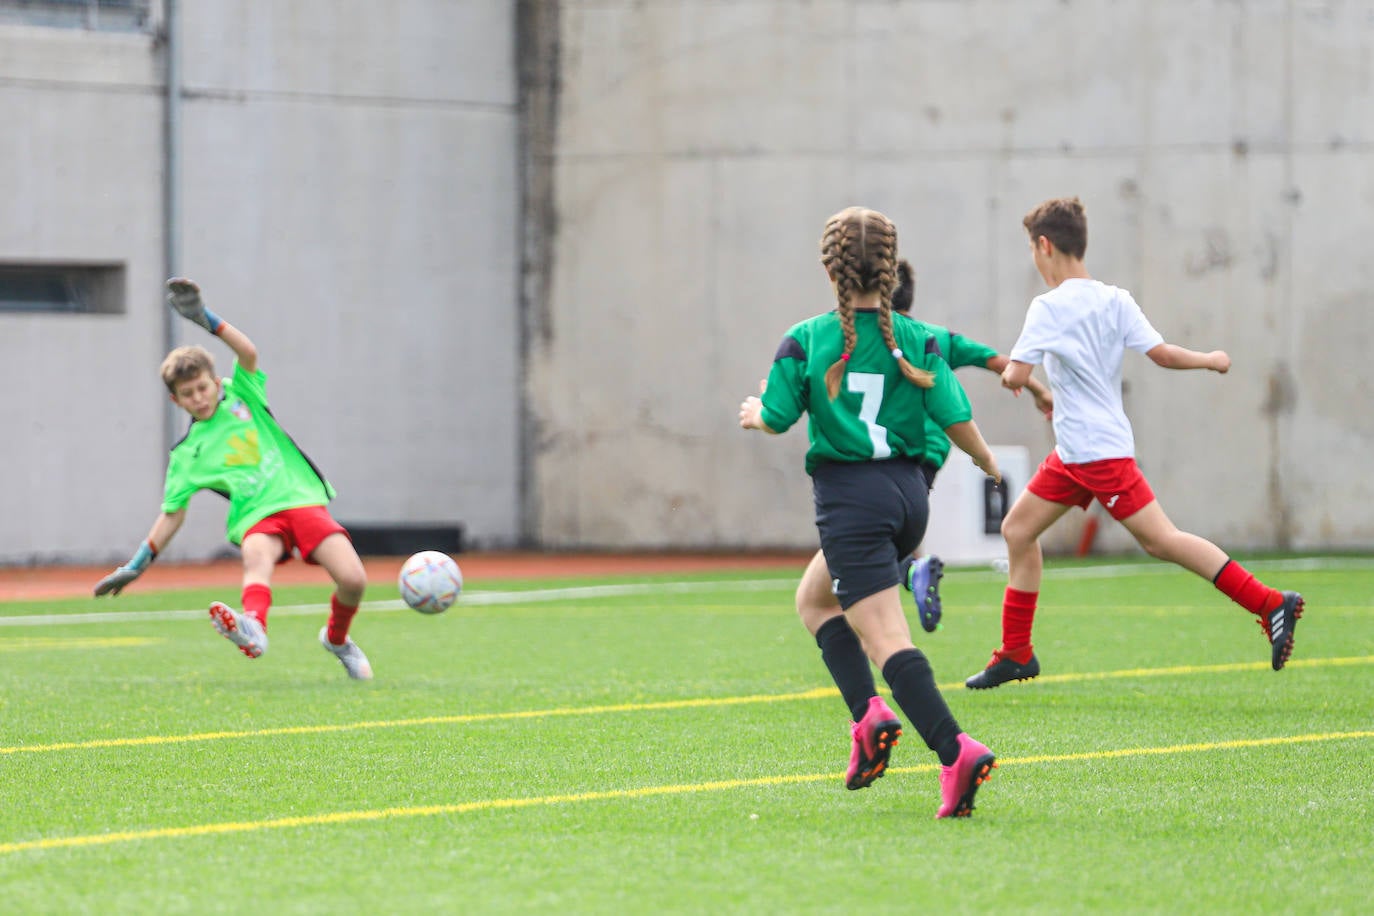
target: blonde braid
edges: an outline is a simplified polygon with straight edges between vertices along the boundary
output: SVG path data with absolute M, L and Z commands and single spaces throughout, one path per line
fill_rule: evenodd
M 935 377 L 933 373 L 917 367 L 909 362 L 902 350 L 897 345 L 893 329 L 890 297 L 883 299 L 879 314 L 879 325 L 888 348 L 897 361 L 903 376 L 911 383 L 921 388 L 928 389 L 934 387 Z
M 827 370 L 824 378 L 829 399 L 834 400 L 839 394 L 841 382 L 845 374 L 848 360 L 857 342 L 857 335 L 854 323 L 854 310 L 851 298 L 842 298 L 838 307 L 838 311 L 845 342 L 843 354 Z
M 841 329 L 844 336 L 844 348 L 840 357 L 828 368 L 824 377 L 828 394 L 831 400 L 836 398 L 851 355 L 857 342 L 857 334 L 854 325 L 853 299 L 863 289 L 853 248 L 856 244 L 863 246 L 862 238 L 855 238 L 862 232 L 862 222 L 854 218 L 860 211 L 856 208 L 850 208 L 831 217 L 827 223 L 821 240 L 822 262 L 835 283 Z
M 822 261 L 835 284 L 841 328 L 844 335 L 844 349 L 839 359 L 828 368 L 825 377 L 827 390 L 831 399 L 837 398 L 848 361 L 857 343 L 853 302 L 861 294 L 878 292 L 880 298 L 879 325 L 888 349 L 897 360 L 903 376 L 913 384 L 923 388 L 934 387 L 934 375 L 912 364 L 897 346 L 892 325 L 891 302 L 893 294 L 899 283 L 896 228 L 887 217 L 876 211 L 851 206 L 827 220 L 821 241 Z

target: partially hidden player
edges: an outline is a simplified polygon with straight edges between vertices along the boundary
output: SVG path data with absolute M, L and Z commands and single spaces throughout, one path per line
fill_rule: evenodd
M 1055 448 L 1041 464 L 1003 521 L 1002 531 L 1008 547 L 1009 578 L 1003 601 L 1002 642 L 985 669 L 966 679 L 967 688 L 982 689 L 1037 676 L 1041 669 L 1030 638 L 1044 569 L 1039 537 L 1073 506 L 1087 508 L 1095 498 L 1152 557 L 1167 560 L 1210 580 L 1216 588 L 1255 616 L 1271 644 L 1271 668 L 1281 670 L 1293 651 L 1295 626 L 1304 609 L 1304 598 L 1296 592 L 1280 592 L 1262 583 L 1211 541 L 1177 529 L 1165 513 L 1135 461 L 1133 432 L 1122 403 L 1122 365 L 1125 349 L 1138 350 L 1163 369 L 1229 371 L 1232 361 L 1224 351 L 1199 352 L 1165 342 L 1128 291 L 1094 280 L 1086 269 L 1087 222 L 1082 202 L 1077 197 L 1046 200 L 1023 218 L 1035 267 L 1050 290 L 1033 299 L 1001 382 L 1014 391 L 1025 385 L 1035 364 L 1043 364 L 1054 395 Z
M 242 614 L 217 601 L 209 606 L 209 617 L 216 630 L 250 658 L 260 658 L 268 649 L 267 619 L 271 601 L 270 583 L 275 566 L 297 552 L 307 562 L 322 566 L 335 583 L 328 622 L 318 636 L 323 647 L 339 659 L 352 679 L 372 679 L 372 668 L 366 656 L 348 635 L 366 586 L 365 569 L 344 527 L 333 519 L 325 507 L 336 491 L 282 428 L 268 407 L 264 372 L 258 368 L 258 352 L 251 339 L 207 308 L 196 283 L 179 277 L 167 281 L 168 301 L 179 314 L 220 338 L 237 356 L 231 378 L 218 379 L 211 354 L 200 346 L 180 346 L 167 355 L 159 371 L 173 402 L 192 416 L 188 432 L 170 451 L 161 513 L 131 559 L 96 584 L 95 596 L 116 595 L 141 575 L 182 526 L 189 500 L 199 490 L 212 490 L 228 499 L 227 539 L 242 548 Z
M 927 414 L 992 478 L 1000 479 L 994 456 L 974 424 L 967 397 L 930 337 L 917 322 L 891 316 L 891 294 L 896 285 L 897 237 L 894 225 L 877 211 L 852 206 L 828 219 L 821 240 L 821 260 L 832 285 L 838 308 L 792 326 L 778 348 L 761 397 L 749 396 L 739 406 L 740 427 L 781 434 L 807 414 L 810 445 L 804 462 L 813 482 L 816 519 L 827 577 L 816 576 L 810 567 L 799 588 L 797 608 L 851 714 L 851 758 L 844 778 L 848 789 L 863 789 L 882 776 L 901 730 L 900 720 L 877 692 L 871 665 L 879 667 L 896 703 L 941 762 L 939 818 L 970 815 L 977 789 L 995 766 L 995 754 L 961 730 L 937 687 L 929 660 L 914 646 L 899 594 L 899 565 L 923 539 L 928 519 L 927 486 L 918 464 L 924 445 Z
M 915 279 L 913 267 L 907 259 L 898 261 L 898 286 L 892 297 L 892 311 L 919 321 L 935 339 L 942 356 L 951 368 L 978 367 L 1001 375 L 1010 360 L 994 348 L 941 326 L 910 315 L 914 299 Z M 920 555 L 919 546 L 916 555 L 902 562 L 902 583 L 914 595 L 921 627 L 931 633 L 938 627 L 942 614 L 939 586 L 945 565 L 937 555 Z M 926 446 L 920 465 L 929 490 L 933 490 L 936 477 L 947 459 L 951 448 L 948 436 L 929 418 L 926 425 Z M 1030 377 L 1025 386 L 1031 393 L 1036 407 L 1048 418 L 1053 414 L 1053 396 L 1049 389 L 1037 379 Z

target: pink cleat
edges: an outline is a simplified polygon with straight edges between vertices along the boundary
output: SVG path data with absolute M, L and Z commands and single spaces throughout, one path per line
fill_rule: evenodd
M 892 748 L 896 745 L 902 730 L 900 721 L 880 696 L 870 697 L 868 710 L 860 721 L 851 725 L 852 743 L 851 757 L 846 774 L 846 787 L 851 790 L 866 788 L 884 774 Z
M 970 816 L 974 808 L 974 797 L 980 785 L 991 777 L 991 770 L 997 766 L 995 756 L 988 748 L 965 733 L 960 733 L 957 738 L 960 747 L 959 754 L 953 765 L 941 767 L 940 778 L 942 802 L 935 818 Z

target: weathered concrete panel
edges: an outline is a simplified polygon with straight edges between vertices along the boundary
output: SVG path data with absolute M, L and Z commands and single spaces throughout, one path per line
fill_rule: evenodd
M 334 512 L 342 520 L 381 524 L 463 522 L 476 543 L 513 544 L 519 537 L 518 155 L 513 11 L 505 0 L 266 4 L 219 0 L 181 5 L 183 42 L 181 271 L 201 280 L 209 300 L 258 343 L 277 415 L 340 489 Z M 0 120 L 13 127 L 0 145 L 6 207 L 0 214 L 0 261 L 113 261 L 127 265 L 127 315 L 0 316 L 0 359 L 34 384 L 32 395 L 0 406 L 0 422 L 17 435 L 0 456 L 0 472 L 23 485 L 6 497 L 0 561 L 117 559 L 127 555 L 157 513 L 165 463 L 164 392 L 155 372 L 163 354 L 163 71 L 160 45 L 153 36 L 0 26 Z M 170 555 L 199 558 L 223 551 L 223 506 L 216 497 L 198 497 Z M 192 326 L 177 324 L 180 340 L 207 343 L 227 372 L 230 352 Z
M 131 544 L 156 512 L 164 450 L 161 406 L 165 392 L 155 373 L 162 355 L 160 317 L 137 292 L 161 281 L 161 268 L 148 259 L 160 250 L 160 112 L 151 39 L 141 36 L 76 33 L 61 30 L 0 26 L 0 123 L 7 125 L 0 142 L 0 263 L 64 262 L 126 264 L 126 315 L 0 314 L 0 360 L 7 368 L 13 396 L 0 400 L 0 427 L 7 431 L 0 452 L 0 517 L 0 562 L 93 555 L 109 550 L 116 532 L 127 532 Z M 112 474 L 130 469 L 122 490 L 110 487 Z M 144 508 L 135 519 L 129 516 L 133 504 Z
M 814 247 L 825 216 L 855 202 L 892 214 L 918 271 L 917 312 L 1006 350 L 1015 341 L 1028 301 L 1043 288 L 1029 260 L 1020 216 L 1045 197 L 1077 193 L 1090 210 L 1090 270 L 1132 291 L 1167 339 L 1199 349 L 1226 348 L 1236 362 L 1231 374 L 1170 373 L 1128 354 L 1125 373 L 1142 462 L 1175 521 L 1234 548 L 1366 544 L 1372 532 L 1356 509 L 1374 497 L 1367 475 L 1344 473 L 1341 456 L 1367 452 L 1371 435 L 1356 412 L 1368 393 L 1359 371 L 1341 371 L 1369 349 L 1369 277 L 1360 246 L 1374 231 L 1369 184 L 1374 20 L 1368 4 L 1225 3 L 1209 0 L 1070 5 L 1052 0 L 945 2 L 709 3 L 587 0 L 562 4 L 559 140 L 554 164 L 559 262 L 547 304 L 554 326 L 576 314 L 579 336 L 633 349 L 636 362 L 650 367 L 685 350 L 677 375 L 716 403 L 684 461 L 658 482 L 640 468 L 669 447 L 596 454 L 598 480 L 632 479 L 637 505 L 658 506 L 683 490 L 682 472 L 724 509 L 701 509 L 691 531 L 665 531 L 662 510 L 626 513 L 613 499 L 582 501 L 574 525 L 558 511 L 540 515 L 540 535 L 554 543 L 736 543 L 729 530 L 746 526 L 757 544 L 814 543 L 800 462 L 802 433 L 780 442 L 745 435 L 733 426 L 735 406 L 761 374 L 752 361 L 789 322 L 828 305 Z M 985 373 L 961 373 L 988 438 L 1045 453 L 1051 436 L 1029 405 L 1007 399 Z M 715 293 L 717 302 L 748 299 L 728 327 L 703 320 L 690 344 L 675 316 L 627 331 L 613 316 L 633 309 L 651 278 L 660 281 L 659 299 Z M 542 443 L 577 434 L 570 374 L 530 377 L 531 408 L 544 419 Z M 538 451 L 533 458 L 541 505 L 563 505 L 562 453 Z M 702 404 L 666 397 L 654 402 L 656 425 L 682 431 L 703 420 Z M 701 258 L 710 286 L 682 277 L 682 253 Z M 619 385 L 653 390 L 649 369 L 616 373 Z M 562 366 L 569 338 L 553 336 L 544 355 L 549 367 Z M 631 221 L 597 218 L 607 194 L 620 200 Z M 1108 525 L 1107 545 L 1129 547 L 1122 532 Z M 1060 548 L 1076 539 L 1076 524 L 1056 532 Z M 684 206 L 676 181 L 705 198 Z M 614 175 L 642 176 L 616 190 Z M 1339 495 L 1328 482 L 1352 479 Z
M 186 80 L 205 91 L 225 91 L 233 94 L 286 93 L 333 98 L 389 99 L 410 104 L 463 101 L 506 108 L 514 103 L 512 5 L 508 0 L 391 0 L 385 3 L 340 3 L 335 0 L 296 0 L 290 3 L 262 3 L 251 0 L 218 0 L 212 3 L 186 4 Z

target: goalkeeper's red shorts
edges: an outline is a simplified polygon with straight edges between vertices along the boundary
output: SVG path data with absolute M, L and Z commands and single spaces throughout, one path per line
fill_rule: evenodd
M 335 533 L 348 534 L 345 528 L 334 519 L 323 505 L 286 509 L 269 516 L 254 524 L 245 534 L 245 538 L 252 534 L 268 534 L 280 538 L 283 543 L 283 552 L 277 563 L 284 563 L 291 559 L 294 550 L 308 563 L 316 563 L 311 557 L 316 548 L 329 536 Z
M 1038 497 L 1052 502 L 1086 508 L 1095 497 L 1115 520 L 1125 519 L 1154 501 L 1155 497 L 1134 458 L 1108 459 L 1078 464 L 1064 464 L 1056 451 L 1052 451 L 1026 485 L 1026 489 Z

